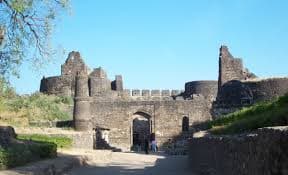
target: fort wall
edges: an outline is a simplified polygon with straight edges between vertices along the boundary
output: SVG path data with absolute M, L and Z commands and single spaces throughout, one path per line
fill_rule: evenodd
M 254 78 L 256 77 L 252 72 L 251 74 L 247 68 L 244 68 L 243 64 L 242 59 L 238 58 L 234 58 L 230 52 L 229 51 L 227 46 L 222 46 L 220 47 L 219 62 L 219 72 L 218 85 L 218 89 L 221 89 L 221 85 L 222 86 L 227 82 L 233 80 L 245 80 L 250 78 Z
M 123 80 L 121 75 L 116 75 L 115 80 L 111 81 L 107 78 L 106 72 L 100 67 L 95 69 L 90 73 L 88 68 L 82 59 L 79 52 L 71 52 L 62 68 L 61 76 L 45 78 L 41 79 L 41 84 L 40 91 L 49 94 L 74 96 L 74 125 L 76 130 L 81 131 L 91 131 L 94 129 L 96 133 L 96 138 L 100 138 L 101 144 L 111 147 L 126 151 L 130 149 L 133 144 L 133 134 L 138 134 L 143 135 L 142 131 L 133 133 L 132 128 L 132 124 L 136 115 L 143 117 L 138 121 L 145 120 L 149 123 L 151 133 L 155 133 L 155 136 L 160 144 L 167 142 L 178 135 L 186 128 L 185 130 L 193 129 L 194 125 L 213 119 L 217 118 L 223 115 L 253 104 L 259 101 L 270 100 L 274 98 L 285 94 L 288 90 L 288 78 L 276 78 L 257 81 L 254 79 L 256 76 L 243 66 L 242 60 L 232 56 L 226 46 L 221 46 L 219 58 L 219 77 L 218 81 L 194 81 L 185 83 L 185 90 L 136 89 L 130 90 L 124 89 Z
M 194 94 L 200 94 L 204 96 L 204 98 L 212 102 L 213 101 L 216 99 L 218 88 L 218 82 L 216 81 L 193 81 L 191 82 L 187 82 L 185 85 L 185 96 L 190 96 Z
M 271 78 L 267 79 L 250 81 L 243 81 L 243 84 L 247 86 L 251 89 L 253 96 L 254 102 L 264 101 L 268 101 L 277 98 L 277 97 L 285 95 L 285 93 L 288 93 L 288 78 Z
M 179 135 L 182 133 L 183 117 L 189 117 L 189 125 L 191 128 L 193 124 L 211 120 L 211 116 L 207 109 L 206 101 L 199 99 L 198 100 L 182 101 L 121 101 L 121 100 L 112 102 L 110 101 L 97 101 L 95 98 L 91 103 L 92 124 L 94 128 L 100 127 L 108 132 L 107 136 L 110 147 L 115 147 L 124 151 L 129 151 L 133 144 L 132 137 L 133 139 L 132 130 L 133 116 L 137 113 L 149 118 L 151 130 L 154 133 L 160 148 L 163 143 L 167 142 L 174 137 Z
M 285 95 L 288 91 L 288 78 L 268 78 L 270 79 L 246 80 L 241 81 L 233 80 L 228 82 L 224 84 L 219 92 L 217 97 L 217 101 L 213 102 L 212 115 L 216 118 L 221 117 L 221 116 L 238 110 L 243 107 L 252 105 L 258 102 L 265 101 L 269 101 L 281 96 Z
M 288 92 L 287 83 L 287 78 L 281 78 L 259 79 L 258 80 L 256 76 L 243 66 L 242 60 L 234 58 L 229 51 L 227 46 L 221 46 L 220 50 L 219 61 L 219 70 L 218 89 L 218 93 L 216 99 L 212 104 L 211 112 L 214 118 L 217 118 L 221 116 L 235 111 L 240 109 L 245 106 L 249 106 L 261 101 L 268 101 L 283 95 Z
M 40 88 L 40 92 L 44 92 L 47 94 L 52 95 L 69 96 L 74 95 L 75 88 L 76 87 L 71 84 L 73 84 L 73 80 L 72 82 L 71 77 L 61 76 L 57 76 L 53 77 L 49 77 L 47 78 L 43 77 L 41 81 Z
M 145 89 L 142 90 L 138 89 L 126 89 L 124 90 L 126 95 L 132 97 L 164 97 L 177 96 L 182 95 L 180 94 L 184 92 L 184 90 L 165 90 L 155 89 L 151 90 Z
M 197 174 L 229 175 L 237 175 L 241 174 L 250 175 L 272 175 L 277 174 L 282 175 L 287 174 L 288 170 L 287 164 L 288 160 L 287 140 L 288 140 L 288 127 L 276 127 L 274 128 L 268 128 L 260 129 L 254 133 L 232 136 L 211 136 L 207 135 L 202 137 L 195 137 L 190 140 L 189 149 L 189 164 L 193 171 Z

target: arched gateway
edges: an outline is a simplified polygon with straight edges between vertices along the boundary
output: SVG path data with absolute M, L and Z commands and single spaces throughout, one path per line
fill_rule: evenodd
M 160 149 L 165 144 L 169 142 L 169 139 L 175 138 L 175 136 L 181 136 L 183 128 L 181 127 L 183 115 L 188 116 L 190 121 L 186 119 L 183 124 L 185 125 L 185 130 L 189 129 L 188 123 L 203 122 L 211 119 L 207 104 L 204 98 L 186 99 L 182 96 L 168 96 L 171 94 L 164 90 L 160 95 L 158 90 L 152 91 L 146 96 L 131 96 L 122 90 L 113 90 L 101 68 L 94 70 L 90 77 L 84 73 L 78 73 L 76 77 L 76 88 L 74 102 L 74 111 L 73 116 L 75 128 L 78 131 L 85 132 L 87 135 L 86 139 L 81 137 L 81 145 L 86 148 L 93 148 L 111 149 L 119 151 L 129 151 L 131 150 L 140 151 L 144 149 L 144 144 L 146 139 L 155 138 Z M 111 84 L 118 86 L 120 80 Z M 92 132 L 94 127 L 96 132 Z M 90 88 L 89 85 L 89 78 L 90 80 Z M 95 146 L 95 141 L 97 142 Z M 94 79 L 95 81 L 93 86 Z
M 145 140 L 149 140 L 152 130 L 151 128 L 152 124 L 151 116 L 148 114 L 141 112 L 137 112 L 132 116 L 131 131 L 131 150 L 136 151 L 140 151 L 144 150 L 144 148 Z

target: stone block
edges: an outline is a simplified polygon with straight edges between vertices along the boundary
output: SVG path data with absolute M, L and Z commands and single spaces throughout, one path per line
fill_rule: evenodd
M 140 96 L 140 90 L 136 89 L 132 90 L 132 96 Z
M 131 90 L 129 89 L 125 89 L 124 92 L 125 95 L 130 96 L 131 96 Z
M 180 91 L 178 90 L 172 90 L 171 92 L 171 96 L 176 96 L 180 94 Z
M 150 90 L 142 90 L 142 96 L 146 96 L 144 97 L 150 96 Z
M 160 90 L 152 90 L 151 92 L 151 96 L 161 96 Z
M 162 90 L 161 93 L 162 96 L 170 96 L 171 95 L 170 90 Z

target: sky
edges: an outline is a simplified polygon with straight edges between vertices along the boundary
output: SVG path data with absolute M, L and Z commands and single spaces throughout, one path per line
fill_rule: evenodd
M 106 70 L 109 78 L 114 81 L 115 75 L 122 74 L 125 89 L 184 89 L 185 82 L 200 80 L 218 80 L 218 65 L 219 49 L 221 45 L 227 45 L 233 56 L 242 58 L 245 66 L 259 77 L 278 77 L 288 76 L 288 0 L 282 0 L 151 0 L 72 0 L 70 13 L 62 15 L 57 22 L 52 38 L 52 46 L 66 52 L 57 56 L 54 62 L 47 64 L 46 69 L 37 71 L 31 69 L 31 65 L 23 64 L 20 69 L 20 79 L 12 78 L 11 83 L 19 94 L 28 94 L 39 90 L 40 82 L 42 75 L 46 77 L 60 75 L 61 65 L 66 59 L 69 52 L 74 50 L 79 51 L 87 65 L 92 69 L 100 66 Z

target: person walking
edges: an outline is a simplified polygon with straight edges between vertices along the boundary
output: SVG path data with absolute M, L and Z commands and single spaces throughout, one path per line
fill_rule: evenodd
M 151 143 L 152 151 L 153 152 L 157 152 L 157 143 L 155 139 L 154 140 L 153 139 Z

